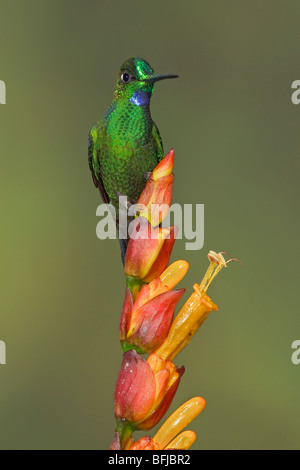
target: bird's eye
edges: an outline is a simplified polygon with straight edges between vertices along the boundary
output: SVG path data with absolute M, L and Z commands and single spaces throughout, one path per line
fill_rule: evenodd
M 130 76 L 127 72 L 125 72 L 121 75 L 121 79 L 123 83 L 127 83 L 129 82 L 131 77 Z

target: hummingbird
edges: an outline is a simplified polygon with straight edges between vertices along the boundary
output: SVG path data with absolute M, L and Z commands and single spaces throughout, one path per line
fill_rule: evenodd
M 150 109 L 150 102 L 154 88 L 154 84 L 158 81 L 166 79 L 177 78 L 178 75 L 169 74 L 161 75 L 155 74 L 153 69 L 147 61 L 139 57 L 127 59 L 123 64 L 120 69 L 113 101 L 104 115 L 91 129 L 88 139 L 88 160 L 94 184 L 99 190 L 104 202 L 111 204 L 115 207 L 117 216 L 116 222 L 118 227 L 119 195 L 126 196 L 130 203 L 137 202 L 147 180 L 147 176 L 151 173 L 164 156 L 162 140 L 158 129 L 151 116 Z M 120 240 L 123 264 L 128 241 L 127 237 Z

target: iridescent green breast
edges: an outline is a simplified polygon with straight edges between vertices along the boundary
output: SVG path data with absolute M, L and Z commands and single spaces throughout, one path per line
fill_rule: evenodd
M 161 140 L 157 128 L 151 118 L 149 107 L 137 106 L 129 102 L 124 103 L 114 103 L 97 125 L 96 150 L 96 161 L 94 167 L 94 173 L 102 182 L 111 203 L 116 206 L 118 202 L 117 194 L 119 193 L 127 196 L 130 202 L 136 202 L 140 195 L 146 183 L 145 174 L 152 171 L 163 156 L 163 150 Z
M 142 145 L 146 145 L 149 141 L 151 137 L 151 132 L 153 123 L 150 112 L 149 107 L 143 107 L 135 105 L 129 101 L 121 102 L 113 103 L 111 107 L 103 117 L 107 138 L 111 139 L 111 142 L 114 146 L 121 147 L 128 144 L 135 149 Z

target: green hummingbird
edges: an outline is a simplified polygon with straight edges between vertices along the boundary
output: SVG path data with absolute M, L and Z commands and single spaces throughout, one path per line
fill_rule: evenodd
M 162 142 L 159 131 L 151 116 L 150 109 L 150 102 L 155 82 L 160 80 L 179 77 L 176 74 L 157 75 L 147 61 L 139 57 L 127 59 L 121 66 L 113 101 L 104 115 L 91 130 L 88 139 L 88 153 L 89 165 L 94 183 L 99 190 L 104 202 L 112 204 L 117 210 L 117 221 L 118 225 L 119 195 L 127 196 L 130 203 L 136 203 L 146 183 L 146 175 L 153 171 L 164 155 Z M 127 240 L 120 240 L 123 260 L 126 252 Z

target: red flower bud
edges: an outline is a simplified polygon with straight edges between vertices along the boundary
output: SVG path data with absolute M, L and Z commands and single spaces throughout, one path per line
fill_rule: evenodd
M 181 290 L 172 291 L 163 293 L 153 298 L 138 308 L 133 307 L 129 327 L 126 333 L 126 342 L 137 347 L 139 351 L 149 353 L 155 351 L 163 343 L 169 332 L 176 306 L 186 289 L 179 289 Z
M 129 450 L 160 450 L 158 444 L 156 444 L 150 436 L 145 436 L 141 438 L 136 442 L 129 447 Z
M 123 356 L 123 360 L 119 374 L 115 390 L 115 414 L 118 421 L 126 421 L 135 425 L 136 428 L 145 429 L 149 429 L 158 423 L 169 407 L 179 384 L 180 378 L 184 371 L 184 368 L 178 369 L 169 361 L 163 361 L 154 354 L 150 355 L 147 361 L 144 359 L 133 350 L 126 352 Z
M 149 282 L 160 275 L 164 270 L 168 264 L 172 249 L 175 241 L 175 237 L 178 231 L 176 227 L 164 228 L 152 228 L 146 219 L 139 217 L 134 221 L 134 238 L 130 238 L 126 252 L 125 263 L 125 271 L 126 275 L 138 279 Z
M 144 209 L 139 212 L 139 215 L 147 218 L 153 227 L 155 227 L 161 223 L 168 213 L 172 198 L 172 188 L 174 176 L 172 173 L 174 156 L 174 150 L 171 150 L 167 156 L 157 165 L 139 198 L 139 204 L 144 205 Z
M 188 268 L 188 263 L 182 260 L 175 262 L 164 271 L 160 277 L 155 279 L 148 284 L 143 285 L 136 297 L 134 303 L 132 294 L 129 288 L 127 288 L 120 321 L 120 338 L 124 351 L 131 349 L 136 349 L 139 353 L 152 352 L 159 348 L 168 334 L 176 306 L 181 297 L 185 291 L 184 289 L 174 291 L 170 291 L 184 276 Z

